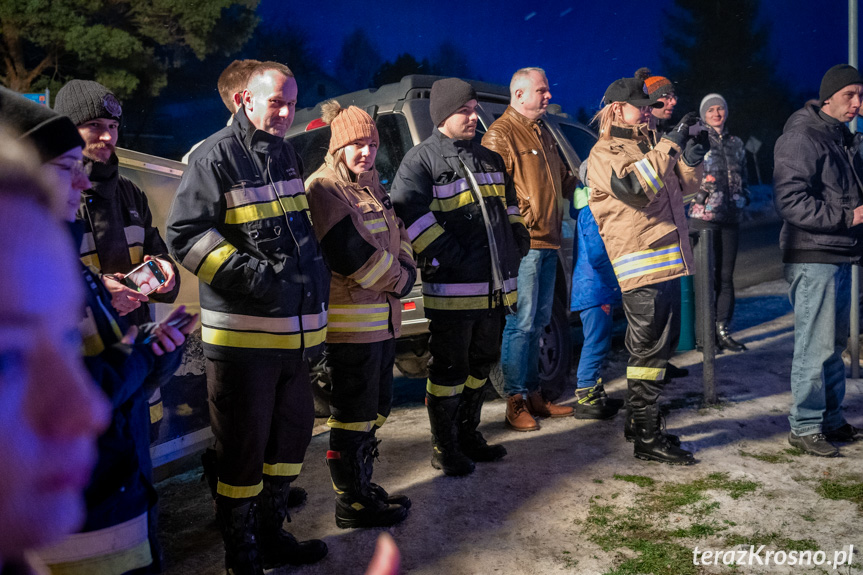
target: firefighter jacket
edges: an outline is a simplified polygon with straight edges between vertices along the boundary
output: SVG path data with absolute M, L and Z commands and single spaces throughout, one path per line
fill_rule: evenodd
M 498 153 L 503 158 L 506 172 L 512 177 L 517 195 L 519 207 L 530 235 L 532 249 L 559 249 L 561 245 L 561 231 L 565 198 L 570 198 L 577 183 L 577 178 L 571 174 L 561 158 L 557 143 L 541 120 L 532 121 L 510 106 L 489 128 L 481 141 L 484 146 Z
M 390 199 L 380 182 L 376 169 L 358 175 L 356 182 L 346 181 L 332 168 L 332 156 L 327 155 L 327 160 L 306 182 L 306 190 L 317 237 L 332 273 L 328 314 L 327 343 L 371 343 L 399 337 L 401 322 L 401 297 L 410 292 L 416 278 L 416 267 L 405 227 L 395 213 Z
M 691 168 L 681 161 L 682 153 L 677 145 L 664 138 L 651 147 L 652 135 L 645 125 L 631 126 L 612 124 L 609 138 L 600 138 L 589 155 L 590 191 L 589 203 L 622 291 L 626 292 L 636 288 L 658 283 L 693 273 L 693 262 L 683 201 L 683 197 L 692 195 L 698 190 L 702 172 L 701 165 Z
M 472 141 L 449 139 L 436 128 L 433 134 L 406 154 L 394 179 L 391 193 L 396 212 L 406 226 L 422 275 L 422 286 L 425 315 L 430 319 L 467 320 L 479 318 L 489 308 L 501 305 L 513 309 L 517 300 L 517 276 L 520 259 L 528 250 L 529 242 L 512 183 L 498 154 Z
M 330 276 L 314 233 L 303 183 L 301 161 L 291 146 L 281 138 L 255 128 L 240 108 L 233 123 L 210 137 L 193 154 L 179 187 L 168 219 L 167 240 L 174 258 L 199 277 L 202 331 L 205 355 L 211 359 L 234 360 L 264 356 L 311 358 L 319 354 L 325 339 Z
M 84 344 L 84 361 L 90 375 L 111 403 L 112 410 L 110 424 L 98 439 L 96 464 L 84 492 L 86 519 L 80 533 L 73 534 L 56 544 L 38 551 L 40 558 L 51 566 L 53 572 L 72 573 L 95 573 L 104 571 L 108 565 L 124 565 L 126 571 L 146 567 L 153 560 L 148 536 L 148 513 L 156 503 L 157 495 L 153 485 L 149 447 L 150 441 L 146 383 L 156 373 L 169 376 L 175 371 L 182 358 L 182 348 L 157 358 L 148 345 L 122 343 L 121 339 L 129 325 L 111 306 L 111 297 L 98 276 L 86 267 L 82 267 L 86 306 L 79 326 Z M 139 339 L 149 330 L 145 327 L 139 334 Z
M 151 213 L 146 196 L 133 182 L 118 174 L 118 158 L 113 153 L 108 163 L 85 160 L 90 169 L 91 189 L 83 193 L 77 217 L 84 225 L 84 233 L 79 250 L 82 262 L 98 274 L 127 273 L 142 262 L 145 255 L 162 258 L 174 268 L 175 286 L 170 292 L 163 294 L 150 294 L 149 299 L 156 302 L 171 303 L 175 301 L 180 289 L 180 277 L 176 266 L 169 256 L 167 248 L 157 228 L 153 226 Z M 125 316 L 132 324 L 139 325 L 152 320 L 146 303 Z

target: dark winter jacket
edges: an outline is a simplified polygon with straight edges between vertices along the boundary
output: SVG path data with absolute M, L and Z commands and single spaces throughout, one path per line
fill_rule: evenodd
M 777 211 L 784 221 L 780 236 L 780 247 L 783 251 L 783 261 L 802 263 L 831 263 L 858 262 L 863 252 L 863 226 L 852 226 L 853 210 L 862 204 L 860 178 L 863 174 L 863 161 L 858 154 L 859 137 L 853 137 L 845 124 L 819 114 L 819 107 L 811 104 L 792 114 L 775 146 L 774 201 Z
M 330 277 L 313 230 L 303 183 L 301 161 L 291 146 L 281 138 L 254 128 L 241 108 L 232 124 L 210 137 L 193 153 L 171 209 L 166 237 L 172 253 L 182 265 L 198 276 L 204 351 L 208 358 L 227 360 L 265 356 L 308 358 L 318 355 L 325 340 Z
M 575 235 L 573 252 L 576 256 L 573 268 L 571 301 L 570 306 L 571 311 L 579 311 L 592 307 L 608 304 L 619 304 L 622 298 L 620 289 L 612 265 L 608 256 L 595 219 L 588 205 L 577 210 L 574 201 L 570 208 L 570 216 L 577 220 L 577 231 Z M 577 194 L 584 188 L 576 189 Z
M 710 150 L 703 160 L 704 172 L 700 190 L 706 197 L 704 204 L 691 203 L 689 213 L 690 217 L 719 224 L 739 224 L 742 218 L 743 207 L 749 203 L 747 163 L 746 153 L 742 139 L 725 132 L 721 134 L 712 128 L 708 128 L 710 143 Z
M 394 179 L 391 195 L 396 212 L 406 226 L 422 275 L 423 299 L 426 317 L 430 319 L 468 319 L 479 317 L 485 310 L 500 304 L 493 296 L 496 289 L 501 292 L 503 305 L 514 308 L 517 298 L 517 275 L 521 256 L 528 251 L 529 237 L 519 210 L 514 187 L 498 154 L 472 141 L 449 139 L 436 128 L 433 134 L 406 154 Z M 494 275 L 488 229 L 492 231 L 497 258 L 494 266 L 500 271 Z M 475 197 L 477 191 L 482 194 L 488 221 Z M 479 189 L 473 191 L 470 177 L 465 173 L 462 162 L 469 170 Z
M 173 266 L 176 280 L 174 288 L 167 294 L 150 294 L 149 299 L 156 302 L 171 303 L 175 301 L 180 289 L 180 277 L 176 266 L 169 256 L 167 248 L 157 228 L 153 226 L 151 213 L 146 196 L 133 182 L 118 174 L 118 158 L 113 154 L 107 164 L 86 159 L 93 188 L 82 193 L 81 204 L 76 218 L 84 223 L 84 232 L 79 251 L 83 263 L 99 274 L 126 273 L 142 262 L 145 255 L 160 257 Z M 147 304 L 143 304 L 125 317 L 133 324 L 140 325 L 151 320 Z
M 146 516 L 156 503 L 149 448 L 149 417 L 147 401 L 147 382 L 151 378 L 173 373 L 182 359 L 182 348 L 157 358 L 149 346 L 143 343 L 127 344 L 120 341 L 130 324 L 111 307 L 111 297 L 98 276 L 82 264 L 82 278 L 85 285 L 85 308 L 80 328 L 84 344 L 84 361 L 91 377 L 104 393 L 112 407 L 110 424 L 97 440 L 98 458 L 85 492 L 86 519 L 81 531 L 40 552 L 40 556 L 56 572 L 81 572 L 82 564 L 92 573 L 106 572 L 105 565 L 124 565 L 124 571 L 146 567 L 152 563 Z M 142 340 L 153 324 L 142 326 L 138 340 Z

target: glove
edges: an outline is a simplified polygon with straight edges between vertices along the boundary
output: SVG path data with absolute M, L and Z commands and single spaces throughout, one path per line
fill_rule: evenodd
M 699 121 L 699 115 L 695 112 L 688 112 L 671 131 L 663 136 L 663 139 L 668 139 L 676 144 L 680 147 L 683 148 L 686 142 L 690 137 L 689 129 Z
M 414 286 L 416 279 L 416 268 L 408 266 L 406 266 L 400 262 L 400 265 L 403 271 L 408 274 L 408 280 L 405 284 L 401 291 L 395 294 L 400 298 L 402 298 L 409 294 Z
M 707 130 L 702 130 L 697 136 L 689 139 L 686 143 L 684 148 L 683 157 L 684 161 L 688 166 L 693 167 L 699 165 L 703 160 L 705 156 L 710 150 L 710 144 Z

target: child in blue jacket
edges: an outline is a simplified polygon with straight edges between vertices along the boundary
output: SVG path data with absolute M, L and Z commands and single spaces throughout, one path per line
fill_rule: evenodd
M 577 371 L 577 380 L 575 417 L 579 419 L 607 419 L 613 417 L 621 407 L 622 402 L 609 399 L 604 390 L 600 373 L 603 362 L 611 347 L 613 321 L 612 314 L 613 307 L 622 304 L 621 292 L 594 217 L 587 204 L 590 190 L 587 186 L 576 189 L 570 209 L 570 215 L 578 221 L 573 250 L 576 259 L 573 268 L 571 303 L 571 311 L 580 313 L 583 329 L 584 339 Z

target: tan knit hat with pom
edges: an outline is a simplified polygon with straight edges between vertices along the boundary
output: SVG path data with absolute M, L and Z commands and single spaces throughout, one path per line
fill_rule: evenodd
M 375 144 L 379 144 L 379 138 L 376 126 L 372 118 L 363 110 L 355 106 L 351 106 L 343 109 L 336 100 L 331 100 L 322 104 L 322 120 L 331 126 L 331 137 L 328 150 L 331 155 L 337 150 L 358 140 L 371 137 Z

